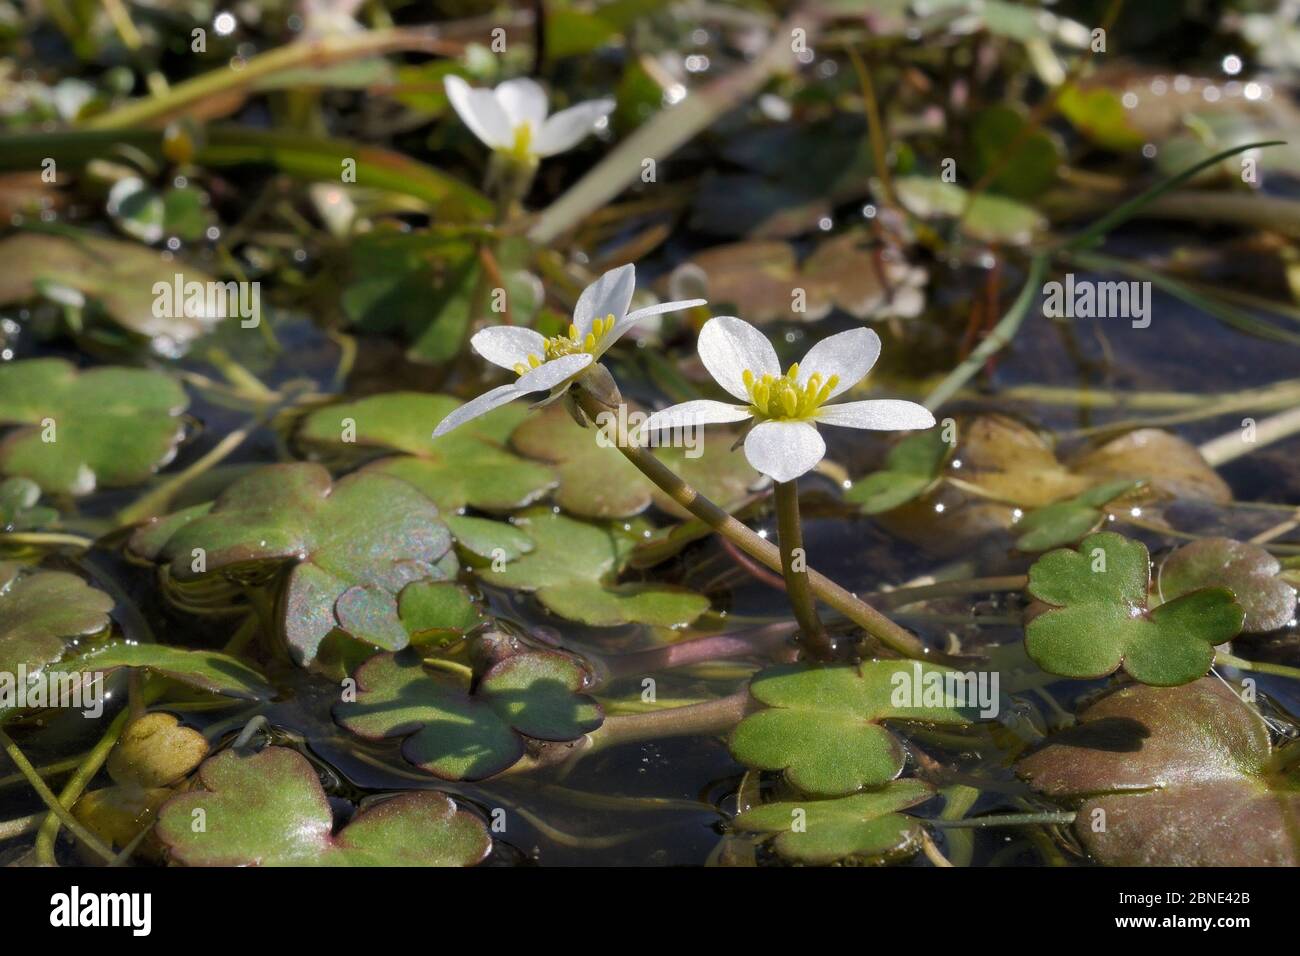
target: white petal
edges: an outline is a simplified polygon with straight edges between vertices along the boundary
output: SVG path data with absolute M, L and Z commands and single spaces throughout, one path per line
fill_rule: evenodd
M 533 329 L 515 326 L 495 326 L 482 329 L 471 338 L 471 347 L 486 360 L 501 367 L 513 370 L 517 364 L 528 365 L 529 355 L 544 356 L 546 338 Z
M 514 382 L 499 386 L 481 395 L 450 413 L 434 430 L 433 435 L 435 439 L 470 420 L 480 416 L 516 398 L 534 392 L 551 389 L 585 369 L 594 360 L 590 354 L 580 353 L 560 357 L 529 371 Z
M 815 467 L 825 454 L 825 443 L 815 427 L 807 422 L 770 420 L 760 423 L 749 432 L 744 445 L 746 458 L 755 469 L 779 482 L 791 481 Z
M 512 129 L 526 123 L 532 127 L 535 142 L 546 120 L 549 109 L 548 97 L 544 89 L 534 80 L 525 77 L 508 80 L 498 85 L 495 90 L 495 96 Z
M 600 119 L 614 110 L 615 101 L 609 98 L 581 103 L 557 113 L 547 119 L 542 127 L 534 147 L 536 153 L 544 158 L 572 148 L 593 130 Z
M 591 331 L 594 319 L 613 315 L 616 320 L 626 315 L 635 287 L 635 271 L 633 265 L 628 264 L 607 272 L 584 289 L 576 304 L 574 312 L 574 322 L 581 338 Z
M 688 427 L 722 423 L 731 423 L 745 420 L 753 416 L 749 408 L 711 400 L 694 400 L 672 406 L 652 414 L 641 427 L 640 431 L 649 433 L 657 430 L 682 426 Z
M 849 330 L 823 339 L 810 349 L 800 364 L 798 379 L 800 384 L 805 384 L 813 372 L 820 373 L 823 383 L 833 375 L 838 376 L 839 381 L 828 397 L 833 397 L 851 388 L 864 378 L 878 359 L 881 349 L 880 337 L 872 330 L 863 328 Z
M 753 326 L 736 317 L 723 316 L 710 319 L 701 330 L 697 347 L 701 360 L 714 379 L 727 391 L 740 400 L 748 402 L 749 396 L 743 380 L 743 372 L 750 369 L 757 378 L 765 374 L 781 375 L 778 357 L 773 347 L 764 335 Z
M 517 383 L 510 383 L 490 390 L 451 412 L 435 428 L 432 437 L 436 439 L 465 423 L 486 413 L 524 394 L 518 387 Z
M 513 132 L 508 119 L 501 108 L 493 91 L 485 89 L 473 89 L 461 77 L 450 75 L 444 79 L 445 89 L 451 104 L 462 120 L 479 139 L 492 149 L 509 148 L 513 143 Z
M 899 400 L 869 400 L 823 406 L 816 415 L 816 420 L 822 423 L 840 426 L 874 430 L 910 430 L 927 429 L 935 426 L 935 420 L 931 412 L 920 404 Z
M 636 310 L 619 319 L 616 323 L 613 331 L 608 337 L 608 343 L 603 343 L 602 352 L 611 345 L 629 329 L 639 321 L 649 317 L 670 312 L 684 310 L 707 304 L 703 298 L 662 303 Z
M 594 361 L 593 355 L 585 353 L 578 353 L 559 357 L 531 370 L 519 378 L 514 386 L 522 393 L 549 390 L 582 371 Z

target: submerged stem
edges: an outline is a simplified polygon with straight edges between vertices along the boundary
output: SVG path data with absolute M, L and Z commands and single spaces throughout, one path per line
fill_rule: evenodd
M 613 435 L 616 445 L 622 454 L 650 480 L 679 504 L 749 555 L 776 572 L 782 571 L 781 557 L 777 548 L 689 485 L 646 449 L 630 443 L 624 435 Z M 917 637 L 817 571 L 808 568 L 807 576 L 812 592 L 827 605 L 855 623 L 881 642 L 903 656 L 940 662 L 951 662 L 950 658 L 925 646 Z M 600 413 L 609 410 L 586 391 L 579 390 L 578 401 L 583 410 L 593 422 Z
M 779 546 L 783 573 L 786 583 L 786 592 L 805 641 L 816 657 L 829 660 L 833 653 L 833 646 L 817 614 L 808 578 L 806 552 L 803 545 L 797 485 L 797 481 L 775 482 L 775 497 L 778 522 Z
M 92 850 L 107 861 L 113 859 L 114 853 L 72 816 L 68 805 L 55 796 L 22 752 L 4 730 L 0 728 L 0 746 L 28 780 L 33 789 L 50 810 L 46 823 L 40 828 L 43 834 L 50 820 L 54 820 L 55 833 L 60 821 Z M 50 863 L 54 863 L 51 843 Z

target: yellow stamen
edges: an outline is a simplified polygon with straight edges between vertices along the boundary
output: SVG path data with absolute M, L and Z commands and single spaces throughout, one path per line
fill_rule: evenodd
M 593 319 L 591 331 L 582 336 L 575 322 L 569 324 L 566 335 L 558 335 L 545 340 L 543 355 L 529 354 L 526 366 L 523 362 L 515 365 L 514 369 L 519 375 L 523 375 L 531 368 L 536 368 L 544 363 L 564 356 L 583 353 L 596 355 L 604 339 L 613 329 L 617 321 L 613 314 L 609 314 L 604 317 Z
M 813 372 L 801 386 L 798 381 L 799 367 L 795 362 L 784 375 L 778 377 L 766 372 L 760 377 L 747 368 L 742 373 L 742 380 L 749 395 L 752 409 L 759 417 L 777 419 L 803 420 L 813 417 L 821 405 L 828 399 L 838 382 L 838 376 L 832 376 L 824 382 L 820 373 Z

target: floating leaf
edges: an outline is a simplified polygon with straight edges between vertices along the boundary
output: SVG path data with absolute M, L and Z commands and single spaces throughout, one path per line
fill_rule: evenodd
M 685 589 L 649 583 L 613 583 L 636 541 L 632 536 L 601 525 L 579 521 L 543 508 L 534 508 L 518 516 L 517 524 L 533 541 L 536 549 L 498 571 L 479 571 L 483 581 L 494 586 L 535 592 L 543 605 L 563 617 L 593 626 L 611 626 L 633 622 L 671 628 L 688 624 L 709 608 L 708 598 Z
M 1024 642 L 1029 656 L 1048 672 L 1074 678 L 1099 678 L 1121 668 L 1142 683 L 1166 686 L 1186 683 L 1206 674 L 1213 660 L 1215 647 L 1239 633 L 1245 612 L 1226 588 L 1204 588 L 1148 610 L 1149 558 L 1145 545 L 1112 532 L 1103 532 L 1085 538 L 1076 550 L 1063 549 L 1051 552 L 1038 559 L 1030 569 L 1028 591 L 1034 598 L 1054 606 L 1029 621 Z
M 1025 516 L 1015 528 L 1020 533 L 1015 546 L 1025 552 L 1043 551 L 1070 544 L 1099 528 L 1106 516 L 1102 506 L 1141 486 L 1143 482 L 1123 480 L 1100 485 L 1067 500 L 1037 508 Z
M 496 561 L 512 561 L 533 550 L 533 542 L 523 531 L 506 522 L 460 515 L 451 515 L 446 521 L 462 554 L 468 557 L 469 563 L 480 566 Z
M 1205 587 L 1229 588 L 1246 612 L 1242 630 L 1249 633 L 1261 633 L 1285 627 L 1296 614 L 1297 590 L 1278 576 L 1282 569 L 1279 561 L 1261 546 L 1220 537 L 1209 537 L 1181 546 L 1165 560 L 1158 575 L 1157 586 L 1162 600 L 1169 601 Z
M 191 866 L 470 866 L 482 861 L 491 849 L 491 841 L 481 820 L 457 807 L 452 798 L 434 791 L 409 792 L 374 803 L 358 811 L 341 831 L 332 835 L 333 819 L 330 804 L 310 763 L 294 750 L 271 746 L 250 757 L 229 749 L 203 763 L 198 775 L 205 790 L 183 793 L 169 800 L 160 810 L 156 833 L 168 848 L 170 861 Z M 193 826 L 198 811 L 203 813 L 204 828 Z
M 1144 144 L 1145 137 L 1129 120 L 1128 113 L 1121 100 L 1120 93 L 1105 87 L 1083 88 L 1070 84 L 1059 94 L 1056 104 L 1057 108 L 1076 129 L 1091 141 L 1105 148 L 1121 152 L 1136 150 Z
M 269 699 L 274 693 L 260 673 L 230 655 L 206 649 L 188 649 L 156 644 L 136 644 L 118 641 L 93 650 L 60 666 L 86 673 L 97 672 L 107 673 L 122 667 L 145 668 L 154 673 L 206 692 L 239 699 Z
M 397 594 L 414 581 L 445 579 L 455 568 L 447 565 L 451 537 L 434 504 L 411 485 L 381 472 L 361 471 L 334 483 L 321 465 L 300 463 L 264 466 L 237 479 L 219 497 L 207 514 L 188 514 L 162 546 L 149 527 L 131 543 L 133 552 L 170 561 L 170 576 L 183 583 L 217 572 L 236 576 L 251 565 L 293 562 L 278 614 L 292 654 L 301 664 L 312 662 L 322 641 L 337 627 L 359 640 L 392 650 L 406 646 L 409 639 L 398 617 Z
M 887 455 L 884 468 L 857 481 L 845 494 L 846 500 L 859 504 L 865 514 L 875 514 L 893 509 L 924 494 L 938 479 L 939 470 L 951 451 L 951 446 L 943 439 L 943 429 L 933 429 L 908 436 L 897 443 Z
M 651 485 L 608 439 L 601 439 L 602 431 L 596 427 L 582 428 L 576 425 L 561 403 L 556 403 L 524 420 L 515 430 L 510 440 L 515 450 L 530 458 L 549 463 L 560 481 L 553 498 L 564 510 L 583 517 L 602 518 L 628 517 L 643 511 L 651 502 Z
M 162 712 L 149 712 L 130 722 L 108 756 L 106 767 L 113 780 L 120 785 L 132 785 L 147 789 L 167 786 L 181 780 L 197 767 L 208 754 L 209 746 L 203 734 L 191 728 L 181 726 L 174 715 Z
M 975 197 L 967 211 L 968 192 L 957 184 L 919 176 L 909 176 L 896 179 L 895 188 L 900 201 L 910 212 L 921 218 L 962 218 L 962 230 L 973 238 L 985 242 L 1027 245 L 1046 228 L 1046 220 L 1034 209 L 1008 198 L 982 193 Z
M 790 861 L 809 864 L 828 864 L 851 856 L 874 860 L 894 860 L 913 853 L 921 845 L 922 827 L 921 821 L 897 812 L 923 802 L 932 796 L 933 790 L 921 780 L 893 780 L 880 789 L 831 800 L 769 803 L 741 813 L 733 823 L 737 830 L 777 834 L 774 845 L 779 855 Z
M 460 636 L 484 623 L 484 615 L 463 588 L 449 582 L 416 582 L 406 586 L 399 595 L 398 612 L 402 624 L 412 642 L 421 645 L 432 643 L 440 644 Z
M 1223 503 L 1232 502 L 1232 490 L 1205 461 L 1196 446 L 1169 432 L 1152 428 L 1142 428 L 1125 433 L 1068 461 L 1071 471 L 1094 480 L 1108 480 L 1146 478 L 1152 491 L 1174 500 L 1191 499 Z
M 1300 864 L 1300 792 L 1274 769 L 1269 729 L 1258 712 L 1218 679 L 1206 678 L 1177 687 L 1130 686 L 1119 689 L 1082 712 L 1079 725 L 1050 736 L 1044 748 L 1017 763 L 1016 771 L 1042 793 L 1057 798 L 1081 800 L 1075 830 L 1089 852 L 1103 864 L 1122 866 L 1292 866 Z
M 46 287 L 65 287 L 100 302 L 108 316 L 125 329 L 149 340 L 155 351 L 170 356 L 211 330 L 226 314 L 208 311 L 206 289 L 220 287 L 210 274 L 132 242 L 105 239 L 89 233 L 70 234 L 22 233 L 0 240 L 0 260 L 6 264 L 0 275 L 0 304 L 15 304 L 36 299 Z M 155 310 L 159 297 L 154 287 L 160 283 L 168 288 L 166 303 L 175 305 L 172 291 L 178 272 L 186 284 L 199 283 L 205 290 L 203 309 L 189 310 L 185 307 Z
M 972 118 L 969 134 L 969 174 L 978 181 L 1001 164 L 1001 170 L 988 186 L 991 191 L 1017 199 L 1028 200 L 1040 194 L 1054 183 L 1061 158 L 1061 147 L 1052 135 L 1040 128 L 1025 135 L 1027 120 L 1020 109 L 1005 105 L 993 105 L 977 111 Z M 1008 143 L 1019 142 L 1014 154 L 1007 158 Z
M 28 478 L 14 477 L 0 481 L 0 533 L 27 531 L 51 526 L 58 520 L 58 512 L 51 508 L 40 506 L 41 488 Z
M 586 683 L 586 673 L 575 660 L 555 652 L 526 652 L 498 662 L 483 677 L 472 695 L 459 675 L 425 670 L 417 656 L 384 654 L 371 658 L 357 671 L 357 701 L 335 703 L 333 717 L 353 734 L 374 740 L 404 736 L 401 753 L 410 763 L 435 776 L 450 780 L 482 780 L 508 769 L 525 754 L 525 737 L 551 741 L 575 740 L 599 726 L 603 719 L 599 704 L 581 692 Z
M 0 472 L 30 478 L 47 492 L 86 495 L 100 486 L 125 486 L 142 482 L 173 457 L 184 432 L 179 416 L 189 404 L 183 389 L 169 376 L 150 370 L 108 367 L 82 372 L 60 359 L 32 359 L 0 365 L 0 424 L 19 425 L 0 442 Z
M 506 440 L 528 413 L 524 405 L 506 405 L 435 440 L 431 438 L 434 426 L 462 403 L 449 396 L 409 392 L 393 392 L 320 409 L 307 416 L 297 432 L 298 440 L 309 449 L 337 454 L 349 448 L 344 435 L 355 436 L 355 446 L 401 452 L 410 457 L 386 458 L 368 467 L 366 472 L 392 475 L 415 485 L 448 514 L 467 506 L 492 511 L 512 510 L 534 502 L 556 484 L 551 470 L 510 453 L 505 447 Z
M 29 574 L 17 574 L 0 581 L 0 674 L 17 675 L 21 666 L 32 675 L 45 665 L 61 660 L 69 639 L 101 632 L 111 625 L 108 615 L 114 605 L 113 599 L 73 574 L 55 571 L 36 571 Z
M 751 681 L 750 694 L 767 708 L 745 718 L 732 734 L 729 747 L 738 761 L 757 769 L 782 771 L 789 782 L 803 792 L 819 796 L 841 796 L 888 783 L 902 771 L 905 760 L 903 745 L 881 722 L 890 718 L 946 724 L 968 724 L 973 711 L 953 704 L 964 684 L 962 675 L 947 668 L 910 661 L 867 661 L 857 666 L 810 667 L 805 665 L 780 665 L 763 671 Z

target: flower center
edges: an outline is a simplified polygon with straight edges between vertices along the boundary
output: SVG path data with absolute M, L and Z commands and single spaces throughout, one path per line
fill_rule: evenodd
M 824 382 L 820 373 L 813 373 L 802 387 L 797 381 L 799 370 L 798 363 L 793 363 L 784 376 L 776 376 L 766 373 L 760 378 L 747 368 L 743 373 L 743 380 L 750 398 L 752 409 L 761 417 L 772 419 L 785 419 L 796 420 L 810 418 L 829 397 L 839 380 L 835 374 Z
M 591 331 L 581 338 L 575 324 L 570 324 L 567 335 L 554 336 L 546 340 L 543 355 L 530 354 L 525 362 L 517 363 L 513 368 L 519 376 L 545 363 L 566 355 L 585 353 L 596 355 L 600 344 L 613 328 L 616 320 L 613 314 L 609 314 L 602 319 L 598 318 L 594 320 Z
M 533 131 L 531 123 L 524 122 L 514 128 L 514 141 L 509 153 L 518 160 L 528 160 L 532 154 L 531 144 Z

